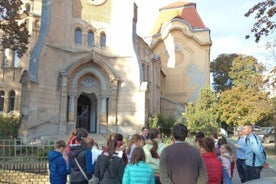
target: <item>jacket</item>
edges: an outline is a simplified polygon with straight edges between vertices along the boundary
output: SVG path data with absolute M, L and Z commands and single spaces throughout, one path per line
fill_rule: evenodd
M 95 177 L 99 178 L 101 184 L 121 184 L 124 171 L 125 163 L 124 165 L 123 159 L 119 157 L 115 154 L 113 156 L 109 156 L 105 154 L 101 154 L 103 155 L 99 155 L 97 160 L 95 170 L 95 174 L 94 172 Z
M 160 180 L 162 184 L 206 184 L 208 181 L 208 176 L 203 159 L 197 149 L 190 145 L 182 141 L 176 141 L 174 144 L 164 148 L 161 154 L 160 159 Z
M 202 157 L 204 161 L 208 175 L 208 184 L 221 184 L 223 175 L 222 174 L 222 168 L 221 163 L 216 157 L 214 152 L 204 152 L 206 153 L 202 153 Z
M 249 166 L 258 167 L 262 167 L 266 160 L 266 157 L 264 153 L 264 149 L 260 140 L 258 136 L 256 136 L 253 132 L 246 137 L 246 141 L 245 141 L 247 145 L 245 152 L 245 164 Z
M 68 173 L 69 175 L 69 172 L 67 168 L 67 164 L 61 153 L 57 151 L 53 150 L 48 153 L 48 159 L 50 175 L 50 183 L 53 184 L 66 184 L 67 176 Z
M 71 172 L 70 181 L 72 183 L 87 183 L 87 181 L 83 175 L 77 164 L 74 159 L 75 158 L 76 158 L 79 164 L 85 173 L 88 179 L 90 179 L 91 178 L 94 171 L 94 165 L 92 165 L 92 156 L 91 149 L 82 149 L 81 145 L 80 144 L 70 145 L 69 160 L 69 164 L 68 166 Z
M 150 150 L 152 147 L 153 146 L 151 141 L 149 140 L 147 140 L 145 145 L 143 147 L 143 151 L 144 149 L 146 159 L 145 162 L 149 164 L 150 164 L 153 169 L 154 174 L 155 173 L 159 173 L 160 158 L 154 158 L 152 156 L 150 152 Z M 162 151 L 166 146 L 165 144 L 160 141 L 161 140 L 156 139 L 156 140 L 158 143 L 158 147 L 157 152 L 159 156 L 160 157 Z
M 142 161 L 140 161 L 136 164 L 128 164 L 125 169 L 123 177 L 123 181 L 122 184 L 155 184 L 154 173 L 153 175 L 153 170 L 150 165 Z

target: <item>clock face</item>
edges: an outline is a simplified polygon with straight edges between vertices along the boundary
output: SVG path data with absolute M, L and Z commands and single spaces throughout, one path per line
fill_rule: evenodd
M 97 5 L 101 5 L 107 1 L 105 0 L 87 0 L 88 3 L 94 5 L 99 6 Z

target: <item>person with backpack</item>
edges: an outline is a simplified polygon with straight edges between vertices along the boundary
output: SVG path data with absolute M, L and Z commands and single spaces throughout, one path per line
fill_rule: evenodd
M 91 150 L 88 145 L 88 134 L 87 130 L 83 128 L 79 128 L 77 131 L 76 137 L 76 141 L 74 144 L 70 144 L 69 158 L 69 162 L 68 167 L 71 172 L 70 177 L 70 184 L 88 184 L 88 182 L 92 177 L 92 175 L 94 171 L 94 165 L 92 165 L 92 155 Z
M 268 168 L 269 166 L 266 162 L 266 154 L 263 146 L 258 136 L 253 132 L 254 128 L 252 124 L 248 123 L 245 123 L 243 127 L 243 132 L 246 136 L 246 137 L 245 141 L 247 146 L 245 152 L 245 163 L 246 167 L 245 172 L 245 181 L 249 181 L 260 178 L 260 174 L 263 168 Z
M 107 152 L 103 152 L 103 154 L 99 155 L 97 159 L 96 164 L 94 175 L 97 179 L 98 178 L 100 183 L 103 184 L 121 184 L 124 172 L 125 164 L 122 158 L 118 156 L 116 152 L 117 142 L 116 140 L 110 140 L 108 143 L 107 148 Z

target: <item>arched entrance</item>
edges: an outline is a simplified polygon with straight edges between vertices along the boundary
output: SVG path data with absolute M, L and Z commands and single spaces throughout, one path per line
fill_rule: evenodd
M 84 128 L 90 132 L 92 133 L 96 133 L 97 129 L 97 100 L 95 94 L 89 94 L 83 93 L 78 97 L 77 112 L 77 122 L 76 127 L 79 128 Z

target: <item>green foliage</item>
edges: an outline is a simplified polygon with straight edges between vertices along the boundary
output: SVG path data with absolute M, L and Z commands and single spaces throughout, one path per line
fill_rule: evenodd
M 24 22 L 20 24 L 20 23 L 17 21 L 21 19 L 20 14 L 22 4 L 23 4 L 21 0 L 1 0 L 0 3 L 0 25 L 1 41 L 4 48 L 9 48 L 12 50 L 17 52 L 18 57 L 22 57 L 23 55 L 27 50 L 28 39 L 29 35 L 28 31 L 26 27 L 26 23 Z
M 176 119 L 170 116 L 168 116 L 168 117 L 161 114 L 153 114 L 149 117 L 148 122 L 149 128 L 158 128 L 160 131 L 161 135 L 166 136 L 164 137 L 169 137 L 171 133 L 171 130 L 176 121 Z
M 0 133 L 0 138 L 17 138 L 19 126 L 20 126 L 19 122 L 19 118 L 15 115 L 10 115 L 0 114 L 0 129 L 1 135 Z
M 239 56 L 235 58 L 232 64 L 231 70 L 229 73 L 229 75 L 233 82 L 234 86 L 244 85 L 246 87 L 252 87 L 258 90 L 261 85 L 262 79 L 260 74 L 265 70 L 264 66 L 258 63 L 256 58 L 252 56 L 245 56 L 239 55 Z
M 228 74 L 232 65 L 233 60 L 239 55 L 236 54 L 220 54 L 215 60 L 210 63 L 210 71 L 212 74 L 214 82 L 212 84 L 215 91 L 219 92 L 231 89 L 232 85 L 232 82 Z
M 256 21 L 251 29 L 251 31 L 254 35 L 255 39 L 255 42 L 258 43 L 261 37 L 266 36 L 267 36 L 271 33 L 273 33 L 276 27 L 275 17 L 276 13 L 276 11 L 275 0 L 265 0 L 261 2 L 260 2 L 255 5 L 245 13 L 245 16 L 248 17 L 252 15 L 253 14 L 255 14 L 255 19 Z M 246 39 L 248 39 L 250 36 L 251 35 L 246 35 Z
M 190 103 L 187 106 L 183 115 L 183 118 L 186 119 L 186 125 L 190 132 L 194 133 L 200 131 L 202 131 L 208 134 L 217 130 L 219 126 L 219 115 L 217 110 L 218 108 L 218 104 L 216 94 L 212 91 L 211 90 L 209 86 L 205 86 L 201 89 L 200 94 L 200 96 L 198 101 L 196 104 Z
M 220 119 L 229 125 L 234 126 L 238 126 L 243 124 L 246 122 L 250 122 L 254 124 L 265 121 L 271 117 L 271 103 L 267 93 L 264 93 L 259 90 L 261 85 L 262 79 L 260 73 L 264 70 L 263 66 L 259 64 L 255 58 L 251 56 L 246 56 L 246 57 L 239 55 L 233 62 L 229 75 L 232 79 L 234 86 L 230 90 L 222 92 L 220 96 L 219 105 Z

